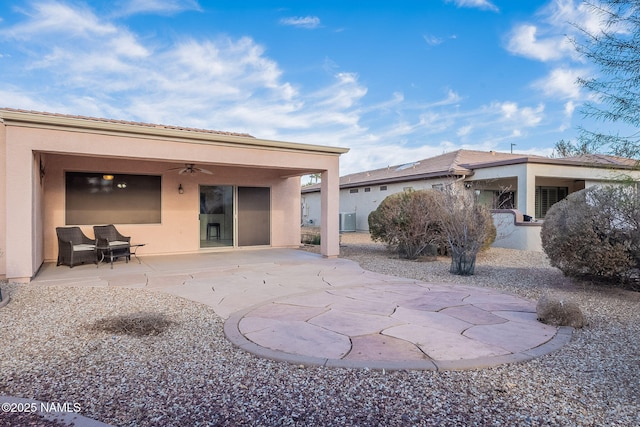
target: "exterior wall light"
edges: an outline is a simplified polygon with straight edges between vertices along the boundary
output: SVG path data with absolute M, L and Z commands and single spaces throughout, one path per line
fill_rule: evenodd
M 181 184 L 179 184 L 178 190 L 179 194 L 183 194 L 184 192 L 184 190 Z

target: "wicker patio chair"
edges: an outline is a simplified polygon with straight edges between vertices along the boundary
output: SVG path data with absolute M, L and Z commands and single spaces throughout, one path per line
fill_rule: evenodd
M 79 227 L 57 227 L 56 232 L 58 239 L 58 254 L 57 265 L 67 265 L 71 268 L 75 265 L 81 264 L 89 262 L 93 263 L 97 263 L 95 247 L 95 241 L 89 238 L 83 233 Z
M 98 248 L 99 255 L 105 259 L 109 256 L 114 258 L 125 257 L 128 263 L 131 256 L 130 247 L 131 237 L 125 236 L 118 231 L 114 225 L 110 224 L 111 225 L 94 226 L 93 228 L 96 239 L 96 243 L 99 248 L 104 247 L 108 247 L 111 249 L 109 250 L 102 251 Z

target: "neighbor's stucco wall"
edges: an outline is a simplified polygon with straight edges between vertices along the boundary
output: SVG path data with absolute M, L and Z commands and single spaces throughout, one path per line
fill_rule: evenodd
M 466 178 L 466 182 L 478 189 L 516 191 L 516 207 L 520 212 L 531 216 L 535 216 L 535 186 L 567 186 L 570 193 L 595 185 L 612 183 L 626 175 L 640 182 L 640 171 L 624 171 L 583 166 L 555 165 L 528 163 L 521 164 L 496 166 L 476 170 L 473 175 Z M 358 231 L 368 231 L 368 215 L 389 195 L 411 188 L 415 190 L 432 188 L 434 185 L 450 183 L 451 179 L 436 179 L 387 184 L 387 191 L 380 191 L 381 184 L 341 189 L 339 212 L 356 212 L 356 227 Z M 514 225 L 511 219 L 505 223 L 512 223 L 502 233 L 502 237 L 494 246 L 541 251 L 540 232 L 540 223 Z M 302 193 L 302 225 L 321 226 L 320 211 L 320 192 Z M 503 223 L 505 219 L 499 218 L 497 222 Z M 358 193 L 352 193 L 356 188 Z
M 492 246 L 494 247 L 542 252 L 541 234 L 542 222 L 524 222 L 523 217 L 521 212 L 516 210 L 493 210 L 492 214 L 497 233 L 496 238 Z
M 568 187 L 570 193 L 594 185 L 610 183 L 620 179 L 625 175 L 636 180 L 640 180 L 640 171 L 623 171 L 606 168 L 550 164 L 527 163 L 522 164 L 490 167 L 476 170 L 472 178 L 474 181 L 498 179 L 512 177 L 517 178 L 517 202 L 516 206 L 519 211 L 531 216 L 535 216 L 535 186 L 563 186 Z
M 422 180 L 403 183 L 395 183 L 379 185 L 368 185 L 351 188 L 341 189 L 339 195 L 339 212 L 356 214 L 356 231 L 369 231 L 368 218 L 369 213 L 377 208 L 380 203 L 389 195 L 408 190 L 415 190 L 432 189 L 434 185 L 439 185 L 448 183 L 452 180 L 438 179 L 431 180 Z M 302 221 L 304 225 L 313 226 L 321 226 L 320 213 L 320 192 L 302 193 L 302 208 L 303 216 Z M 383 185 L 387 187 L 386 190 L 382 189 Z

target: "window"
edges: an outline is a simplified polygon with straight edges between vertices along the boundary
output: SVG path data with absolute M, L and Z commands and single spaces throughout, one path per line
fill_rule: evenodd
M 506 192 L 496 191 L 496 204 L 495 209 L 515 209 L 515 192 L 511 191 Z
M 365 189 L 364 187 L 364 192 L 370 192 L 371 190 L 371 188 L 370 187 L 366 187 Z
M 548 210 L 552 205 L 565 198 L 568 194 L 568 187 L 547 187 L 537 186 L 535 193 L 535 218 L 544 218 Z
M 359 190 L 357 189 L 350 189 L 350 193 L 358 193 Z
M 432 187 L 432 189 L 439 191 L 444 191 L 444 187 L 443 184 L 433 184 Z
M 380 187 L 380 191 L 385 191 L 387 190 L 387 186 L 385 185 L 381 186 Z
M 65 177 L 65 221 L 67 225 L 118 224 L 148 224 L 161 222 L 161 176 L 116 174 L 66 172 Z
M 413 189 L 413 187 L 409 186 L 407 187 L 403 187 L 403 191 L 407 192 L 408 191 L 412 191 Z

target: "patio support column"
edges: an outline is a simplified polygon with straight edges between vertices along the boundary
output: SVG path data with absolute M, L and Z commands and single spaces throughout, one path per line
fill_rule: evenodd
M 6 167 L 6 223 L 11 225 L 6 228 L 6 248 L 3 248 L 6 262 L 6 278 L 18 282 L 29 282 L 34 272 L 34 253 L 33 206 L 33 155 L 31 149 L 21 144 L 7 142 Z
M 524 164 L 517 174 L 517 209 L 523 214 L 535 217 L 535 174 L 527 164 Z
M 527 214 L 535 218 L 536 212 L 535 200 L 536 178 L 535 173 L 532 167 L 526 167 L 526 174 L 527 178 L 526 183 L 526 189 L 527 199 L 526 203 L 527 209 Z
M 338 157 L 336 157 L 335 167 L 328 170 L 323 171 L 321 175 L 321 254 L 326 257 L 333 258 L 339 256 L 339 180 Z

